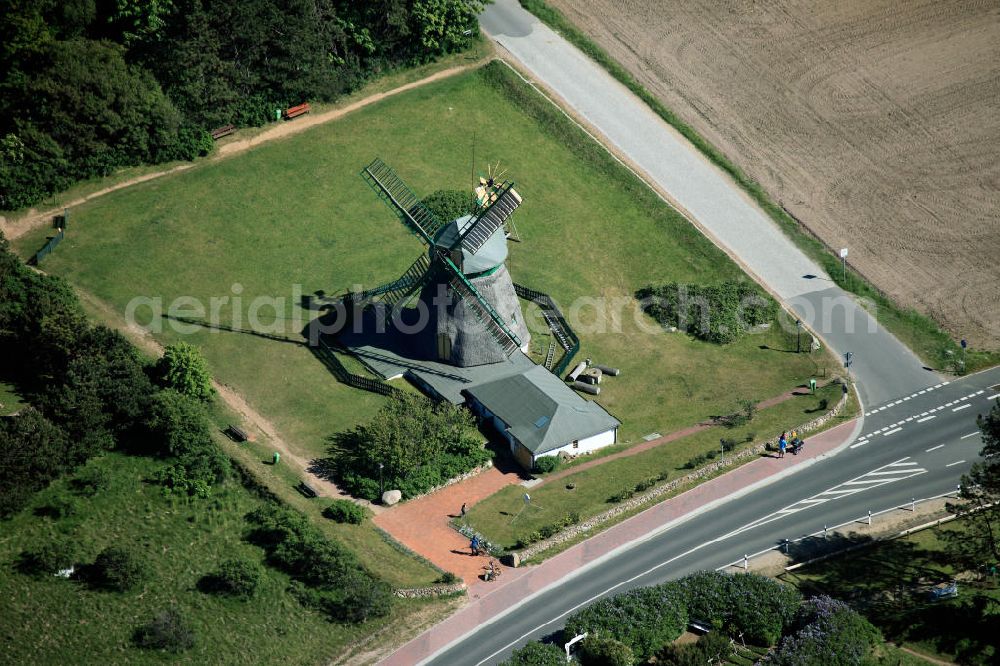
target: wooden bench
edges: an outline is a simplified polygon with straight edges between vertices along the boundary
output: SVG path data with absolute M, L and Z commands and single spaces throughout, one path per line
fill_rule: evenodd
M 232 124 L 228 124 L 217 128 L 211 131 L 211 136 L 213 140 L 217 140 L 223 137 L 233 133 L 237 130 L 236 126 Z
M 307 113 L 311 111 L 309 103 L 303 103 L 303 104 L 291 107 L 285 110 L 283 114 L 285 119 L 288 120 Z
M 248 434 L 243 430 L 237 426 L 230 424 L 226 430 L 226 434 L 236 441 L 239 442 L 244 442 L 248 440 Z
M 312 487 L 304 481 L 302 481 L 297 488 L 299 492 L 308 498 L 314 498 L 318 496 L 318 492 Z

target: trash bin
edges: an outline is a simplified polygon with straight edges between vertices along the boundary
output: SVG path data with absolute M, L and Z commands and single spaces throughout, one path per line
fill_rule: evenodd
M 280 455 L 278 452 L 274 452 L 273 457 L 273 464 L 275 465 L 279 463 L 280 459 Z

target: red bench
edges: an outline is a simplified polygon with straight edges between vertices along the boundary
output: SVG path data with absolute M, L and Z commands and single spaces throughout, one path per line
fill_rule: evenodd
M 211 131 L 211 135 L 213 140 L 217 140 L 232 133 L 236 131 L 236 126 L 232 124 L 230 124 L 217 128 Z
M 288 120 L 307 113 L 311 110 L 309 103 L 303 103 L 303 104 L 291 107 L 285 110 L 283 114 L 285 119 Z

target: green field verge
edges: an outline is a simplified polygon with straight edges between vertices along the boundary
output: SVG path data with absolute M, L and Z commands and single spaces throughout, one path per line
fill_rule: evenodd
M 960 577 L 958 598 L 933 602 L 928 599 L 927 589 L 930 585 L 953 580 L 957 573 L 947 550 L 946 533 L 953 532 L 962 533 L 963 520 L 921 531 L 907 537 L 881 542 L 860 550 L 799 569 L 781 576 L 807 594 L 827 594 L 847 601 L 881 629 L 886 639 L 935 659 L 944 659 L 964 664 L 992 664 L 997 658 L 996 637 L 1000 627 L 1000 590 L 996 575 L 986 574 L 978 578 Z
M 473 130 L 477 156 L 507 165 L 525 200 L 516 221 L 524 242 L 511 246 L 510 269 L 516 281 L 550 294 L 578 324 L 583 356 L 623 368 L 622 376 L 608 382 L 599 400 L 624 422 L 621 439 L 628 441 L 654 431 L 669 431 L 731 409 L 737 397 L 764 399 L 783 393 L 832 364 L 827 356 L 780 353 L 794 346 L 794 337 L 777 326 L 726 347 L 703 343 L 683 334 L 649 333 L 650 321 L 634 309 L 632 294 L 646 284 L 673 281 L 707 283 L 743 278 L 739 268 L 672 209 L 501 64 L 412 90 L 285 140 L 265 144 L 236 158 L 210 163 L 106 195 L 76 209 L 72 232 L 44 264 L 44 270 L 64 276 L 122 314 L 134 297 L 159 298 L 165 309 L 179 297 L 192 298 L 209 309 L 216 298 L 219 322 L 230 329 L 249 329 L 257 314 L 256 333 L 194 327 L 182 335 L 141 307 L 136 314 L 141 323 L 165 324 L 155 338 L 165 345 L 182 338 L 201 347 L 216 378 L 240 391 L 304 456 L 323 456 L 327 437 L 373 415 L 383 398 L 339 385 L 304 345 L 299 331 L 312 314 L 298 307 L 299 294 L 340 293 L 356 285 L 372 286 L 397 277 L 421 251 L 421 245 L 399 225 L 358 176 L 359 167 L 382 155 L 418 193 L 468 186 Z M 17 241 L 21 254 L 31 255 L 47 230 L 40 230 Z M 256 313 L 252 305 L 257 298 L 272 299 Z
M 760 411 L 749 424 L 735 428 L 715 427 L 661 445 L 640 453 L 611 460 L 534 488 L 531 492 L 533 508 L 522 513 L 512 525 L 512 519 L 522 504 L 523 487 L 510 485 L 489 498 L 478 503 L 469 511 L 467 518 L 470 525 L 493 543 L 506 548 L 513 548 L 519 540 L 575 512 L 581 522 L 614 506 L 608 498 L 652 477 L 665 472 L 667 481 L 679 478 L 692 471 L 684 466 L 695 457 L 706 455 L 716 456 L 720 454 L 720 438 L 738 441 L 737 451 L 776 436 L 783 430 L 790 430 L 817 417 L 826 411 L 822 405 L 832 408 L 840 397 L 842 389 L 840 384 L 831 384 L 817 390 L 816 395 L 799 395 Z M 644 506 L 635 511 L 619 517 L 616 522 L 648 507 Z M 849 415 L 833 420 L 835 426 Z M 578 462 L 587 462 L 588 458 L 583 456 Z M 688 488 L 680 488 L 675 495 Z
M 163 462 L 114 453 L 87 463 L 108 470 L 110 485 L 91 497 L 74 492 L 70 479 L 59 480 L 37 496 L 29 508 L 4 523 L 0 551 L 0 617 L 5 618 L 0 630 L 6 663 L 70 663 L 175 662 L 176 656 L 142 650 L 132 645 L 132 631 L 164 609 L 177 608 L 195 630 L 196 645 L 182 657 L 190 663 L 318 663 L 326 661 L 358 639 L 422 618 L 440 617 L 446 605 L 397 601 L 389 617 L 357 626 L 338 625 L 302 605 L 288 590 L 289 580 L 285 574 L 266 566 L 257 597 L 244 601 L 198 591 L 200 577 L 215 571 L 223 560 L 235 557 L 263 563 L 264 552 L 243 539 L 248 526 L 243 517 L 264 502 L 233 480 L 221 486 L 206 500 L 162 496 L 159 485 L 147 481 Z M 35 577 L 19 571 L 20 555 L 58 537 L 70 540 L 80 548 L 79 562 L 91 562 L 105 546 L 125 544 L 137 550 L 150 566 L 150 578 L 139 589 L 126 593 L 97 590 L 82 582 L 50 576 Z M 62 518 L 52 518 L 45 506 L 70 498 L 75 509 Z
M 0 416 L 6 416 L 18 412 L 25 404 L 16 386 L 6 382 L 0 381 Z
M 639 83 L 631 74 L 561 13 L 543 0 L 519 0 L 520 4 L 601 66 L 636 95 L 667 123 L 671 125 L 714 164 L 730 176 L 783 230 L 796 245 L 823 267 L 838 286 L 872 302 L 874 307 L 870 308 L 881 323 L 929 365 L 936 369 L 964 373 L 1000 364 L 1000 351 L 981 350 L 963 351 L 952 337 L 940 328 L 934 320 L 912 308 L 901 307 L 852 269 L 843 274 L 839 257 L 772 199 L 759 184 L 748 176 L 726 156 Z

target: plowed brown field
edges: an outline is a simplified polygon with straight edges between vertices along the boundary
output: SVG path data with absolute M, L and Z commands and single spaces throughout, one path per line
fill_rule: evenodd
M 954 334 L 982 347 L 1000 348 L 1000 3 L 995 1 L 841 0 L 837 2 L 782 0 L 548 0 L 634 74 L 640 82 L 765 187 L 772 196 L 832 248 L 850 247 L 849 261 L 898 302 L 930 314 Z

